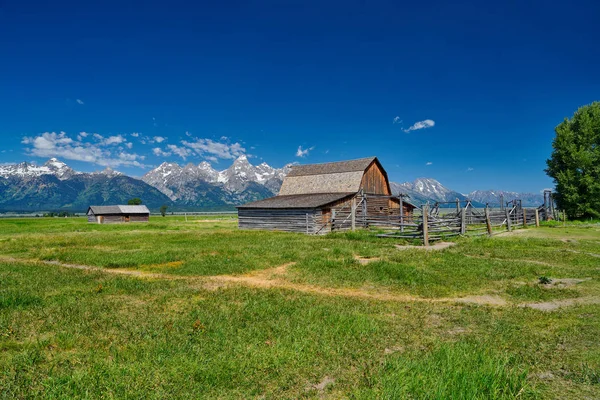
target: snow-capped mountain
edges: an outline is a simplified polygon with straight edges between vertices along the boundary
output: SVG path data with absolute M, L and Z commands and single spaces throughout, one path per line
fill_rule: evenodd
M 236 159 L 230 167 L 221 171 L 217 171 L 207 162 L 203 162 L 197 165 L 191 164 L 182 167 L 176 163 L 164 163 L 155 169 L 150 171 L 142 177 L 143 181 L 156 188 L 169 197 L 172 201 L 183 201 L 189 204 L 194 202 L 212 187 L 217 191 L 223 192 L 218 196 L 230 197 L 233 204 L 236 199 L 236 195 L 242 193 L 250 187 L 273 194 L 277 192 L 290 167 L 289 165 L 279 169 L 271 167 L 265 163 L 255 166 L 250 163 L 244 154 Z M 204 189 L 199 189 L 199 184 Z
M 110 178 L 123 175 L 124 174 L 120 172 L 112 169 L 113 168 L 107 167 L 103 170 L 98 172 L 92 172 L 91 175 L 98 176 L 104 176 Z
M 472 201 L 475 206 L 483 206 L 488 203 L 491 206 L 496 206 L 500 204 L 501 194 L 505 203 L 506 202 L 521 198 L 523 206 L 529 207 L 538 206 L 543 203 L 543 198 L 542 194 L 523 193 L 495 190 L 491 190 L 483 191 L 477 190 L 465 195 L 447 188 L 435 179 L 429 178 L 419 178 L 414 181 L 401 184 L 390 182 L 393 194 L 403 193 L 409 195 L 412 202 L 416 204 L 420 204 L 438 202 L 454 202 L 457 198 L 462 201 L 468 199 Z
M 473 200 L 484 204 L 488 203 L 491 205 L 498 205 L 502 201 L 507 202 L 516 199 L 520 199 L 523 205 L 528 207 L 533 206 L 538 206 L 542 204 L 544 200 L 542 194 L 524 193 L 496 190 L 489 190 L 485 191 L 477 190 L 469 193 L 468 197 Z
M 422 202 L 423 198 L 432 201 L 446 202 L 453 201 L 457 199 L 463 200 L 467 197 L 460 193 L 447 188 L 435 179 L 429 178 L 419 178 L 412 182 L 408 182 L 393 185 L 393 192 L 395 193 L 399 192 L 408 194 L 418 202 Z
M 51 158 L 41 166 L 25 162 L 14 164 L 0 165 L 0 177 L 6 178 L 13 177 L 25 178 L 38 177 L 42 175 L 52 175 L 57 177 L 58 179 L 63 180 L 70 178 L 79 173 L 76 172 L 64 163 L 55 158 Z

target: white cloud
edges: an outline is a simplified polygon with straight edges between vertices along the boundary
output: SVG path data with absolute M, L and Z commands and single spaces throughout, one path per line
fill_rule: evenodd
M 98 165 L 111 167 L 126 166 L 134 166 L 144 168 L 147 167 L 141 163 L 146 157 L 133 153 L 129 153 L 107 149 L 102 147 L 102 143 L 96 143 L 84 142 L 80 140 L 74 140 L 67 136 L 65 132 L 46 132 L 34 137 L 24 137 L 21 142 L 26 145 L 26 154 L 41 157 L 60 157 L 66 159 L 93 163 Z M 101 135 L 95 134 L 94 137 L 99 136 L 103 139 Z M 77 137 L 81 137 L 80 133 Z
M 170 144 L 172 145 L 167 145 L 167 147 L 170 151 L 172 153 L 179 156 L 180 157 L 185 160 L 185 159 L 191 155 L 192 155 L 192 151 L 187 148 Z
M 171 156 L 171 154 L 170 152 L 166 152 L 159 148 L 153 148 L 152 150 L 154 155 L 160 157 L 166 157 Z
M 156 136 L 153 138 L 155 142 L 160 143 L 161 143 L 167 139 L 165 138 L 160 136 Z
M 135 132 L 131 133 L 132 138 L 133 137 L 137 137 L 136 138 L 140 136 L 140 134 L 136 132 Z
M 433 127 L 436 123 L 432 120 L 428 119 L 425 120 L 417 122 L 407 129 L 403 129 L 403 131 L 407 133 L 411 131 L 429 128 Z
M 429 166 L 433 164 L 432 162 L 428 162 L 427 161 L 426 166 Z
M 475 169 L 471 167 L 468 167 L 466 171 L 469 172 L 473 171 Z
M 128 143 L 125 143 L 125 145 L 128 149 L 132 149 L 133 145 L 134 144 L 130 142 L 126 142 Z
M 87 132 L 83 131 L 79 133 L 79 137 L 80 136 L 84 138 L 86 138 L 89 134 Z
M 102 141 L 101 144 L 102 145 L 107 146 L 124 143 L 126 139 L 121 135 L 116 135 L 114 136 L 110 136 Z
M 393 124 L 399 124 L 403 122 L 400 118 L 401 117 L 398 116 L 394 117 L 393 122 Z
M 76 102 L 81 105 L 82 105 L 86 104 L 80 99 L 76 99 Z
M 97 140 L 102 140 L 105 138 L 102 135 L 95 133 L 94 132 L 93 137 Z
M 314 146 L 309 148 L 303 149 L 302 150 L 302 146 L 299 146 L 296 153 L 296 157 L 304 157 L 308 155 L 310 151 L 311 151 L 315 148 Z
M 190 149 L 199 156 L 206 158 L 212 156 L 221 159 L 233 159 L 245 154 L 246 149 L 239 143 L 216 142 L 210 139 L 197 138 L 194 142 L 184 141 L 181 142 L 184 146 Z

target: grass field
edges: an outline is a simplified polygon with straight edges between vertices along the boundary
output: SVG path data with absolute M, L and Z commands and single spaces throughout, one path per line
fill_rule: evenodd
M 548 226 L 490 238 L 463 238 L 444 251 L 400 250 L 394 246 L 399 242 L 360 232 L 313 237 L 298 234 L 239 231 L 231 216 L 153 218 L 149 224 L 111 225 L 88 224 L 84 219 L 0 219 L 0 398 L 341 398 L 496 399 L 515 398 L 600 399 L 600 225 Z M 549 277 L 553 282 L 541 285 L 539 277 Z

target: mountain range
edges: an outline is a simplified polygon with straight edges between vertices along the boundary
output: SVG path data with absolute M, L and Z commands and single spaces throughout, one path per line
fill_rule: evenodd
M 40 166 L 26 162 L 0 165 L 0 211 L 15 211 L 20 212 L 64 210 L 83 212 L 91 205 L 124 204 L 131 198 L 138 197 L 151 209 L 157 209 L 164 204 L 172 210 L 233 210 L 235 205 L 276 195 L 284 178 L 291 168 L 292 163 L 280 168 L 274 168 L 265 163 L 253 166 L 245 156 L 239 156 L 228 169 L 217 171 L 207 162 L 182 166 L 175 163 L 164 163 L 149 172 L 139 179 L 127 176 L 109 168 L 99 172 L 85 173 L 76 171 L 54 157 Z M 468 194 L 462 194 L 445 187 L 433 178 L 420 178 L 412 182 L 399 183 L 391 182 L 393 194 L 403 193 L 410 196 L 410 201 L 418 204 L 471 199 L 476 206 L 499 203 L 500 195 L 504 195 L 504 201 L 521 198 L 524 206 L 537 206 L 543 203 L 543 197 L 537 194 L 496 191 L 475 191 Z

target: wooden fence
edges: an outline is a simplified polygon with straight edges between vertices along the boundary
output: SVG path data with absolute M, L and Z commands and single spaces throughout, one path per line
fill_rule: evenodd
M 539 226 L 541 220 L 555 218 L 547 213 L 548 207 L 530 208 L 523 208 L 520 201 L 514 201 L 508 206 L 497 208 L 488 207 L 481 209 L 474 208 L 470 201 L 455 201 L 456 209 L 440 208 L 438 203 L 432 207 L 428 205 L 417 208 L 409 215 L 398 213 L 390 215 L 367 213 L 366 204 L 370 199 L 366 196 L 339 210 L 332 210 L 331 231 L 352 230 L 359 228 L 376 228 L 382 232 L 377 235 L 381 237 L 420 240 L 427 246 L 432 241 L 445 239 L 460 235 L 465 236 L 490 235 L 523 227 L 532 226 Z

